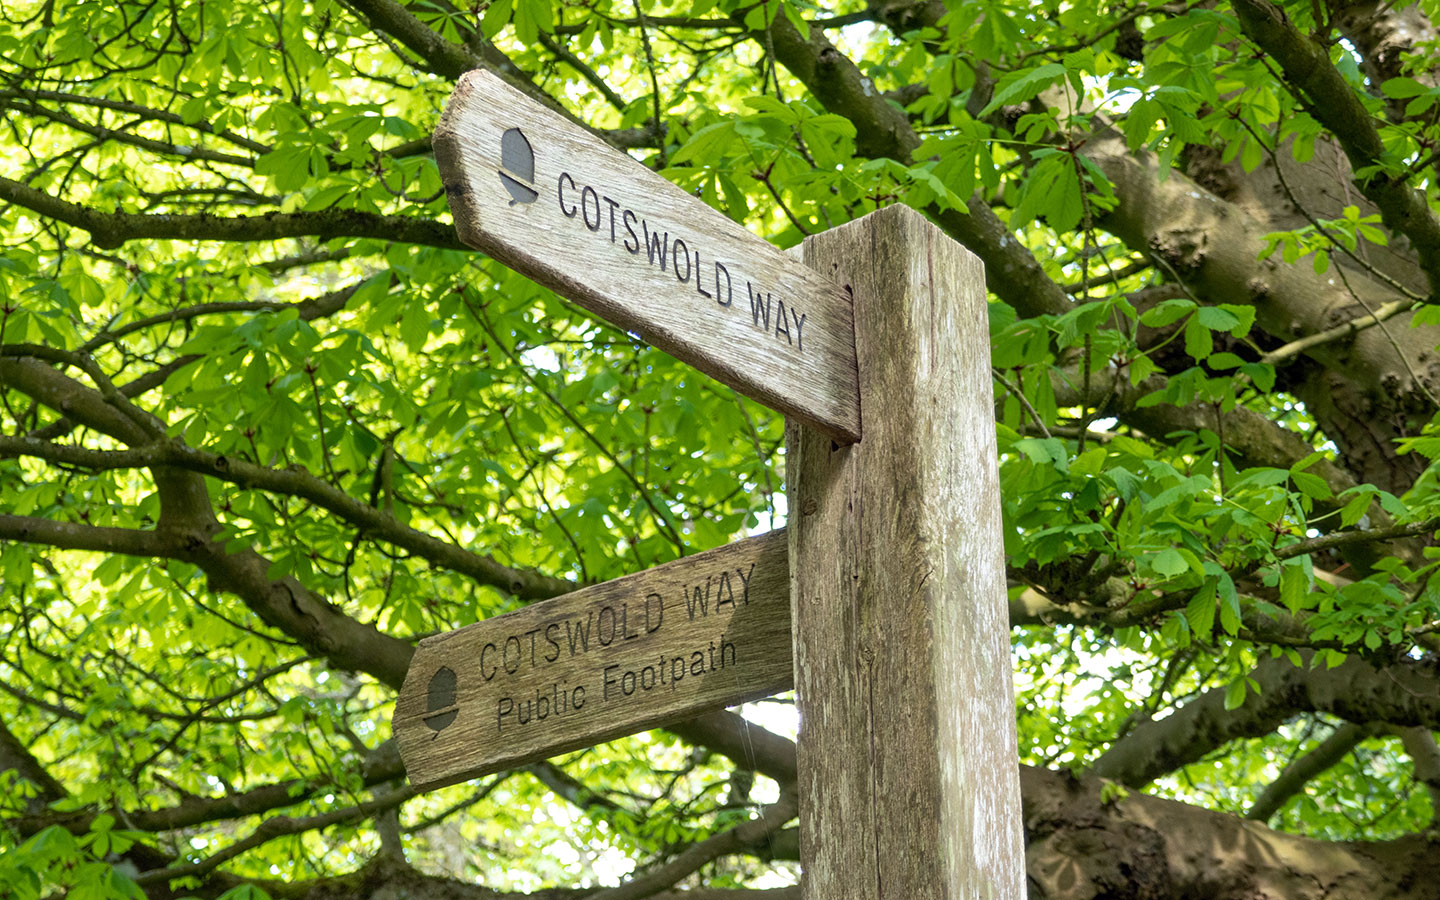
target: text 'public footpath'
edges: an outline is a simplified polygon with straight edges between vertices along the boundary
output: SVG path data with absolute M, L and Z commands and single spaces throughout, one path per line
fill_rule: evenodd
M 746 568 L 726 569 L 706 577 L 704 584 L 682 585 L 679 598 L 666 598 L 653 591 L 640 600 L 608 601 L 586 611 L 585 616 L 568 616 L 482 645 L 480 652 L 480 675 L 486 683 L 544 669 L 555 663 L 631 641 L 644 641 L 663 630 L 667 608 L 681 611 L 688 621 L 729 614 L 750 604 L 749 584 L 755 568 L 753 562 Z M 605 664 L 593 672 L 592 678 L 572 684 L 564 677 L 518 695 L 504 694 L 495 701 L 495 725 L 498 733 L 595 708 L 596 704 L 617 703 L 658 689 L 677 690 L 684 684 L 738 665 L 741 653 L 737 644 L 723 633 L 718 639 L 680 651 L 659 652 L 652 660 Z

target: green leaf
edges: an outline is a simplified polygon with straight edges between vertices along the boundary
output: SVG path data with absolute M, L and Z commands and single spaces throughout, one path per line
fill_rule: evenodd
M 1142 354 L 1132 359 L 1129 365 L 1130 375 L 1130 382 L 1132 386 L 1137 385 L 1161 369 L 1149 356 Z
M 1190 571 L 1190 565 L 1180 551 L 1174 548 L 1168 548 L 1154 555 L 1150 561 L 1151 567 L 1160 574 L 1169 577 L 1179 575 Z
M 1163 113 L 1163 109 L 1159 103 L 1149 99 L 1142 99 L 1134 103 L 1121 121 L 1121 127 L 1126 139 L 1127 147 L 1133 151 L 1138 149 L 1148 140 L 1155 125 Z
M 1205 306 L 1198 309 L 1197 318 L 1202 325 L 1211 330 L 1229 332 L 1239 324 L 1239 319 L 1226 308 Z
M 1055 186 L 1056 192 L 1051 203 L 1045 210 L 1046 222 L 1053 228 L 1062 232 L 1074 230 L 1079 224 L 1083 215 L 1083 205 L 1082 188 L 1076 168 L 1073 164 L 1064 165 L 1056 180 Z
M 1221 628 L 1228 634 L 1233 636 L 1238 634 L 1242 623 L 1242 613 L 1237 590 L 1229 574 L 1222 571 L 1217 580 L 1217 593 L 1220 601 L 1219 608 Z
M 1327 458 L 1324 453 L 1317 451 L 1306 455 L 1304 458 L 1292 464 L 1289 470 L 1291 472 L 1296 472 L 1305 471 L 1319 462 Z
M 277 188 L 283 192 L 293 192 L 304 186 L 310 178 L 310 155 L 307 148 L 288 147 L 275 150 L 259 157 L 256 166 L 256 173 L 271 175 Z
M 1035 463 L 1052 465 L 1061 472 L 1065 472 L 1068 466 L 1069 454 L 1063 442 L 1054 438 L 1024 438 L 1016 442 L 1015 449 Z
M 1127 470 L 1119 468 L 1112 468 L 1105 473 L 1114 485 L 1118 496 L 1127 502 L 1133 500 L 1139 493 L 1143 484 L 1140 479 Z
M 1048 63 L 1032 69 L 1018 71 L 1002 80 L 990 102 L 979 114 L 979 118 L 984 118 L 1003 106 L 1022 102 L 1035 96 L 1059 78 L 1065 75 L 1065 68 L 1060 63 Z
M 765 95 L 744 97 L 744 105 L 762 114 L 772 116 L 788 124 L 798 124 L 800 120 L 800 114 L 796 109 L 776 98 Z
M 1011 215 L 1010 224 L 1012 228 L 1022 227 L 1040 216 L 1057 216 L 1065 218 L 1076 212 L 1070 205 L 1078 200 L 1078 196 L 1063 185 L 1067 180 L 1076 177 L 1073 169 L 1064 157 L 1054 152 L 1044 156 L 1045 150 L 1037 154 L 1041 159 L 1032 169 L 1021 188 L 1020 201 Z
M 1214 582 L 1207 580 L 1204 586 L 1193 595 L 1186 608 L 1185 615 L 1193 633 L 1201 640 L 1208 640 L 1214 629 L 1216 610 L 1216 596 Z
M 1107 451 L 1102 447 L 1095 447 L 1078 456 L 1070 467 L 1071 474 L 1087 477 L 1092 477 L 1099 474 L 1107 456 Z
M 1226 690 L 1224 700 L 1224 708 L 1228 711 L 1232 711 L 1242 706 L 1246 698 L 1247 690 L 1247 683 L 1245 678 L 1238 678 L 1229 683 Z
M 1411 512 L 1409 505 L 1389 492 L 1379 489 L 1376 494 L 1380 501 L 1383 510 L 1390 515 L 1398 519 L 1406 519 Z
M 126 564 L 123 557 L 117 555 L 106 557 L 93 571 L 92 576 L 96 582 L 107 587 L 113 585 L 123 571 Z
M 780 12 L 778 4 L 761 3 L 751 8 L 745 14 L 744 23 L 747 28 L 753 31 L 762 31 L 770 27 L 774 19 Z
M 400 335 L 406 346 L 412 352 L 419 352 L 424 346 L 429 337 L 432 318 L 430 312 L 423 303 L 413 302 L 406 307 L 401 319 L 400 328 Z
M 1381 90 L 1384 95 L 1393 99 L 1405 99 L 1432 92 L 1434 90 L 1412 78 L 1403 76 L 1389 79 L 1380 85 Z
M 481 30 L 487 38 L 492 38 L 499 33 L 510 20 L 512 9 L 512 0 L 491 0 L 490 5 L 481 19 Z
M 1310 582 L 1304 565 L 1292 562 L 1281 566 L 1280 591 L 1282 603 L 1291 614 L 1298 614 L 1305 606 L 1310 586 Z
M 178 113 L 185 125 L 193 125 L 206 118 L 208 105 L 207 98 L 203 96 L 197 96 L 188 100 L 180 106 Z
M 1175 322 L 1197 309 L 1197 305 L 1194 301 L 1187 298 L 1174 298 L 1163 301 L 1145 312 L 1140 317 L 1141 324 L 1154 328 L 1164 327 Z
M 357 189 L 352 185 L 342 184 L 329 186 L 318 191 L 307 199 L 305 206 L 306 211 L 326 209 L 336 205 L 338 201 L 354 194 Z
M 1240 367 L 1241 374 L 1249 377 L 1259 391 L 1267 392 L 1274 388 L 1276 375 L 1274 365 L 1267 363 L 1246 363 Z
M 1309 162 L 1314 156 L 1315 143 L 1318 135 L 1313 133 L 1297 136 L 1292 145 L 1292 156 L 1297 163 L 1303 164 Z
M 1305 472 L 1292 472 L 1291 476 L 1297 488 L 1308 497 L 1320 500 L 1328 500 L 1334 495 L 1326 481 L 1318 476 Z
M 1350 500 L 1341 511 L 1341 524 L 1346 527 L 1355 525 L 1365 515 L 1371 504 L 1371 494 L 1363 493 L 1357 495 Z
M 1185 328 L 1184 335 L 1186 353 L 1196 360 L 1203 360 L 1209 356 L 1213 349 L 1213 339 L 1210 331 L 1197 316 L 1189 320 Z
M 1243 171 L 1252 173 L 1264 159 L 1264 147 L 1252 137 L 1245 142 L 1240 158 Z
M 736 120 L 727 118 L 706 126 L 693 133 L 687 142 L 671 156 L 671 162 L 676 164 L 690 162 L 699 159 L 709 164 L 717 163 L 726 153 L 731 145 L 736 141 Z
M 1231 331 L 1232 337 L 1242 338 L 1247 334 L 1254 324 L 1257 312 L 1256 308 L 1251 305 L 1242 305 L 1222 303 L 1217 307 L 1227 312 L 1237 319 L 1237 324 Z

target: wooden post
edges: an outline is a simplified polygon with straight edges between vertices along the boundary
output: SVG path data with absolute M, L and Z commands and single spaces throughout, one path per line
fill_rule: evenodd
M 863 440 L 848 447 L 792 422 L 788 438 L 789 526 L 795 679 L 800 713 L 799 771 L 801 857 L 805 900 L 1023 900 L 1025 876 L 984 278 L 979 260 L 908 207 L 892 206 L 804 241 L 805 263 L 853 289 Z

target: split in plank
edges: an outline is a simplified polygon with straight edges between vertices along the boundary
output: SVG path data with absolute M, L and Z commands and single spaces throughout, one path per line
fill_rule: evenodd
M 392 728 L 412 785 L 431 789 L 592 745 L 706 711 L 768 696 L 792 686 L 788 560 L 785 535 L 782 529 L 585 589 L 419 642 L 396 704 Z
M 620 151 L 487 72 L 477 69 L 461 78 L 434 136 L 434 148 L 461 240 L 754 399 L 847 444 L 858 439 L 861 431 L 850 296 L 841 285 L 805 266 Z

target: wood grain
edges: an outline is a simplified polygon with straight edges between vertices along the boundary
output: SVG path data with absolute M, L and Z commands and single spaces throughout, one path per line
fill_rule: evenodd
M 816 900 L 1022 900 L 1026 888 L 984 282 L 980 261 L 909 208 L 893 206 L 804 242 L 804 261 L 854 287 L 864 439 L 846 448 L 811 430 L 792 425 L 787 435 L 792 587 L 799 736 L 800 832 L 804 898 Z
M 841 286 L 790 257 L 625 154 L 484 71 L 475 70 L 461 78 L 434 136 L 434 148 L 461 240 L 754 399 L 846 443 L 859 439 L 860 429 L 850 299 Z M 527 166 L 522 143 L 533 151 L 533 166 Z
M 396 702 L 392 728 L 412 786 L 430 789 L 588 746 L 710 710 L 768 696 L 791 687 L 792 673 L 787 545 L 783 531 L 776 531 L 552 599 L 420 642 Z

